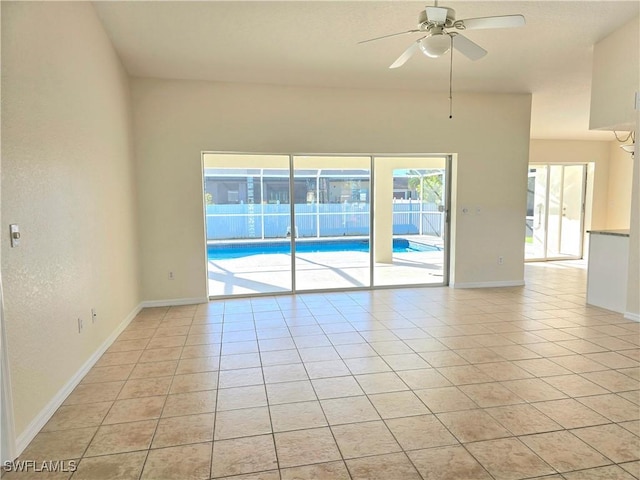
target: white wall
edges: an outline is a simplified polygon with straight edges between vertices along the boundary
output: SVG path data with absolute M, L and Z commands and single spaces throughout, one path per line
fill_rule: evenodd
M 113 332 L 138 308 L 139 296 L 138 245 L 129 81 L 90 3 L 2 2 L 2 232 L 8 232 L 8 223 L 19 223 L 22 235 L 20 248 L 10 248 L 8 235 L 2 235 L 2 271 L 5 307 L 4 314 L 8 341 L 15 423 L 19 446 L 35 433 L 60 397 Z M 90 323 L 90 308 L 97 308 L 98 323 Z M 77 317 L 84 319 L 85 330 L 78 335 Z
M 633 172 L 633 160 L 630 154 L 624 151 L 620 148 L 620 144 L 617 142 L 610 142 L 609 167 L 607 214 L 607 218 L 606 229 L 629 229 L 631 217 L 631 204 Z
M 636 151 L 634 158 L 633 164 L 632 183 L 632 194 L 630 218 L 629 259 L 629 269 L 627 283 L 627 301 L 625 317 L 640 322 L 640 153 Z M 636 110 L 635 115 L 635 129 L 636 133 L 640 132 L 640 110 Z M 638 140 L 636 136 L 636 150 L 638 147 Z
M 629 131 L 635 128 L 634 95 L 640 88 L 640 23 L 640 17 L 636 17 L 599 42 L 594 47 L 592 84 L 591 90 L 590 129 L 621 130 Z
M 524 227 L 531 95 L 455 95 L 454 120 L 448 118 L 447 95 L 422 94 L 413 92 L 280 87 L 146 79 L 135 79 L 133 83 L 134 121 L 138 185 L 140 202 L 142 278 L 143 298 L 148 301 L 167 299 L 202 299 L 206 297 L 206 274 L 202 195 L 201 151 L 225 151 L 282 153 L 458 153 L 453 204 L 481 208 L 481 214 L 458 217 L 454 211 L 454 259 L 452 281 L 458 284 L 509 284 L 523 281 Z M 504 265 L 497 265 L 497 256 L 504 256 Z M 175 280 L 168 280 L 168 271 L 175 271 Z
M 631 131 L 640 132 L 640 111 L 637 104 L 637 97 L 640 93 L 640 17 L 636 17 L 599 42 L 594 47 L 593 73 L 592 80 L 590 128 L 595 129 Z M 611 207 L 609 228 L 616 228 L 620 225 L 625 225 L 630 231 L 629 270 L 627 280 L 627 310 L 624 316 L 640 321 L 640 179 L 640 171 L 637 151 L 632 168 L 621 158 L 618 151 L 611 154 L 612 166 L 612 183 L 618 184 L 617 179 L 629 173 L 631 178 L 625 181 L 621 193 L 626 198 L 631 198 L 629 208 L 623 212 L 615 202 Z M 628 210 L 629 216 L 628 223 L 624 218 Z M 614 166 L 613 161 L 619 162 Z

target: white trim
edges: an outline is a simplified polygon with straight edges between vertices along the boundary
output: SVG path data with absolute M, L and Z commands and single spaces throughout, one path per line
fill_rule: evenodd
M 162 307 L 169 306 L 177 306 L 198 304 L 207 303 L 210 301 L 207 297 L 196 297 L 194 298 L 182 298 L 178 299 L 156 300 L 144 301 L 140 304 L 142 308 Z
M 18 456 L 15 435 L 15 427 L 13 413 L 12 393 L 9 370 L 7 365 L 8 359 L 6 352 L 6 344 L 5 342 L 2 354 L 3 358 L 1 361 L 2 365 L 0 392 L 2 405 L 0 411 L 1 418 L 0 423 L 2 426 L 0 445 L 0 462 L 13 461 Z
M 14 460 L 18 456 L 16 444 L 13 403 L 13 399 L 11 379 L 9 363 L 8 347 L 4 322 L 4 309 L 2 280 L 0 277 L 0 428 L 0 460 L 1 462 Z
M 452 288 L 492 288 L 524 286 L 525 284 L 524 280 L 518 280 L 514 281 L 503 281 L 481 282 L 457 282 L 451 285 Z
M 50 418 L 98 360 L 142 309 L 142 304 L 139 304 L 116 328 L 111 334 L 71 378 L 38 414 L 21 434 L 17 437 L 16 442 L 17 455 L 20 455 Z
M 637 322 L 640 322 L 640 314 L 631 312 L 625 312 L 624 314 L 624 318 L 627 319 Z

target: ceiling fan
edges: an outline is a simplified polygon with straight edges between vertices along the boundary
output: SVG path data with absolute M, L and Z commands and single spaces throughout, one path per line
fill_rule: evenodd
M 455 10 L 451 8 L 438 6 L 438 1 L 436 0 L 434 6 L 428 6 L 418 14 L 418 28 L 410 30 L 369 39 L 359 42 L 360 44 L 405 34 L 420 33 L 426 34 L 411 44 L 389 68 L 397 68 L 403 65 L 419 50 L 428 57 L 437 58 L 449 52 L 452 48 L 458 51 L 471 60 L 475 61 L 485 56 L 487 51 L 457 31 L 483 29 L 506 28 L 525 26 L 525 19 L 523 15 L 512 15 L 472 18 L 456 20 Z

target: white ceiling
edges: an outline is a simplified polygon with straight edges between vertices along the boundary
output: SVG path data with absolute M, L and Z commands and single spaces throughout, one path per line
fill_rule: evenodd
M 419 11 L 433 1 L 395 1 L 384 2 L 362 1 L 222 1 L 94 2 L 95 8 L 127 70 L 132 76 L 285 85 L 356 88 L 374 88 L 448 92 L 449 58 L 430 59 L 418 53 L 402 68 L 391 70 L 387 68 L 419 34 L 405 35 L 359 45 L 361 40 L 415 28 Z M 524 14 L 528 23 L 524 28 L 470 31 L 464 34 L 490 52 L 485 58 L 474 62 L 454 54 L 454 92 L 529 92 L 533 94 L 531 134 L 533 138 L 613 140 L 613 133 L 588 131 L 593 44 L 640 14 L 640 1 L 470 1 L 442 0 L 439 5 L 455 8 L 458 19 L 493 15 Z

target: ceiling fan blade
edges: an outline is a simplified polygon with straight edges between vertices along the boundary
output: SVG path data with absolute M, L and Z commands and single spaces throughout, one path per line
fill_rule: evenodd
M 439 7 L 426 7 L 426 13 L 428 21 L 438 24 L 443 24 L 446 22 L 448 10 L 447 8 Z
M 466 37 L 460 34 L 453 34 L 453 47 L 468 58 L 473 61 L 477 60 L 485 56 L 488 52 L 474 42 L 470 40 Z
M 394 69 L 400 67 L 406 63 L 414 54 L 419 48 L 419 42 L 423 39 L 421 38 L 415 42 L 410 45 L 398 58 L 394 63 L 389 66 L 390 69 Z
M 483 29 L 506 28 L 512 28 L 524 26 L 526 23 L 524 15 L 508 15 L 504 16 L 482 17 L 459 20 L 454 23 L 455 27 L 462 30 Z
M 362 44 L 382 39 L 396 36 L 401 35 L 420 32 L 420 30 L 416 29 L 412 30 L 401 32 L 386 35 L 369 39 L 362 41 L 358 42 L 358 44 Z

